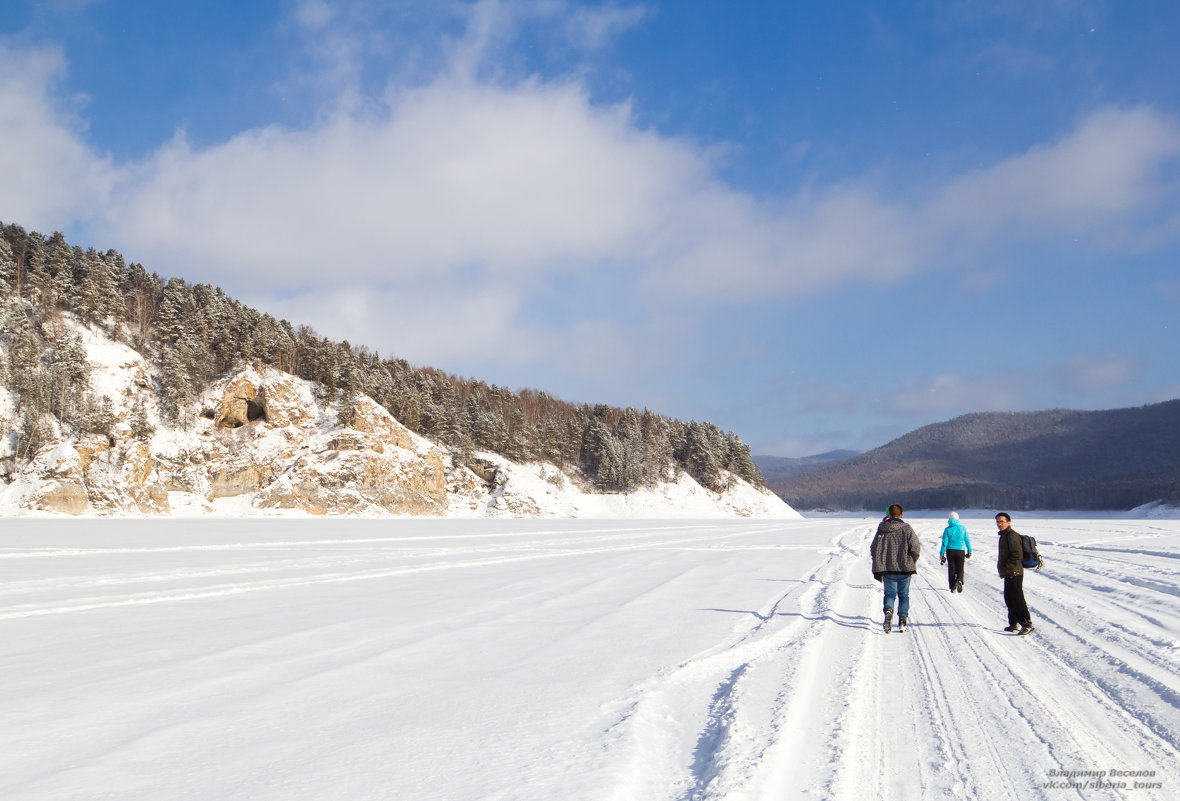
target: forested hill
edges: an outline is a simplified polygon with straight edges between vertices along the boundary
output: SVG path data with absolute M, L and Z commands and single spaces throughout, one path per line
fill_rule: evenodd
M 1060 410 L 1025 413 L 976 413 L 920 428 L 888 444 L 841 463 L 811 473 L 770 482 L 770 487 L 796 509 L 883 509 L 894 501 L 913 508 L 1126 509 L 1157 500 L 1180 500 L 1180 399 L 1147 406 L 1095 412 Z
M 166 419 L 183 428 L 197 412 L 195 401 L 206 386 L 245 363 L 262 363 L 318 383 L 327 397 L 345 401 L 359 394 L 369 395 L 412 431 L 449 447 L 460 461 L 473 451 L 492 451 L 515 461 L 547 461 L 582 476 L 603 491 L 626 491 L 656 485 L 680 468 L 711 490 L 725 489 L 727 471 L 760 486 L 763 481 L 740 437 L 706 422 L 684 422 L 644 410 L 563 402 L 539 390 L 515 391 L 379 355 L 365 347 L 327 340 L 305 325 L 293 325 L 235 301 L 218 288 L 174 278 L 165 281 L 139 263 L 127 264 L 119 253 L 71 246 L 59 232 L 48 237 L 0 222 L 0 332 L 7 355 L 0 370 L 0 381 L 16 399 L 16 416 L 6 426 L 17 434 L 16 459 L 27 458 L 53 433 L 104 433 L 115 421 L 99 399 L 89 394 L 83 348 L 55 322 L 66 311 L 134 348 L 154 367 L 153 386 Z M 136 435 L 148 436 L 147 424 L 140 418 Z

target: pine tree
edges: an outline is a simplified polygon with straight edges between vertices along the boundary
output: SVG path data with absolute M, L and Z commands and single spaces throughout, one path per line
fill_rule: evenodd
M 446 443 L 461 455 L 475 448 L 498 452 L 518 461 L 543 459 L 592 479 L 604 490 L 628 492 L 655 484 L 685 469 L 709 489 L 723 489 L 725 472 L 760 483 L 747 446 L 734 434 L 707 423 L 684 423 L 643 410 L 569 404 L 533 389 L 513 390 L 409 365 L 404 359 L 384 359 L 362 346 L 332 342 L 305 326 L 295 327 L 228 298 L 221 289 L 205 284 L 189 285 L 177 277 L 165 282 L 136 263 L 127 268 L 117 251 L 98 252 L 70 246 L 59 232 L 46 239 L 12 225 L 0 228 L 0 297 L 13 294 L 33 301 L 7 304 L 4 337 L 9 357 L 0 367 L 18 402 L 22 426 L 32 432 L 51 410 L 62 424 L 100 429 L 107 423 L 102 404 L 87 394 L 83 352 L 77 338 L 63 337 L 43 359 L 42 329 L 57 337 L 53 323 L 59 308 L 68 308 L 89 324 L 127 321 L 114 331 L 160 366 L 159 392 L 162 412 L 187 426 L 193 400 L 212 379 L 253 358 L 317 383 L 317 395 L 337 401 L 342 423 L 350 423 L 356 396 L 367 394 L 412 430 Z M 151 426 L 141 401 L 130 413 L 136 436 L 151 438 Z
M 133 346 L 137 348 L 145 347 L 150 338 L 153 319 L 156 313 L 157 297 L 161 292 L 160 280 L 158 276 L 148 274 L 145 268 L 140 263 L 132 263 L 128 269 L 123 287 L 125 316 L 132 328 Z
M 12 278 L 13 295 L 20 298 L 24 290 L 24 280 L 25 260 L 28 249 L 28 235 L 24 228 L 15 224 L 0 227 L 0 238 L 4 239 L 9 244 L 15 264 L 15 269 Z
M 186 430 L 188 422 L 187 407 L 196 397 L 197 392 L 190 378 L 188 368 L 181 350 L 176 348 L 170 348 L 165 351 L 162 364 L 161 389 L 160 395 L 167 415 L 173 422 L 180 422 Z
M 163 289 L 156 320 L 157 335 L 164 344 L 174 344 L 187 337 L 189 323 L 192 317 L 190 313 L 191 299 L 183 279 L 171 277 Z
M 74 261 L 75 253 L 60 232 L 54 232 L 48 241 L 46 257 L 41 275 L 40 286 L 40 302 L 45 309 L 53 309 L 66 302 L 70 295 L 70 291 L 73 284 Z
M 14 371 L 31 369 L 40 366 L 41 340 L 34 328 L 29 312 L 24 305 L 19 303 L 9 306 L 6 317 L 5 326 L 10 338 L 9 361 Z
M 84 276 L 79 287 L 77 301 L 82 320 L 90 325 L 105 320 L 114 309 L 115 293 L 114 279 L 107 264 L 98 253 L 91 249 L 84 254 L 83 259 L 85 265 Z
M 15 288 L 17 266 L 11 246 L 6 238 L 0 235 L 0 300 L 12 294 Z
M 156 429 L 151 423 L 142 399 L 137 397 L 129 413 L 128 420 L 133 436 L 138 439 L 148 442 L 154 436 Z
M 28 235 L 24 261 L 25 281 L 22 287 L 22 294 L 34 300 L 39 296 L 42 288 L 48 280 L 48 275 L 46 271 L 46 247 L 44 237 L 39 232 L 33 232 Z
M 31 460 L 40 448 L 49 441 L 53 434 L 53 427 L 45 418 L 43 413 L 30 406 L 22 411 L 20 421 L 16 430 L 17 435 L 16 452 L 17 458 L 21 460 Z

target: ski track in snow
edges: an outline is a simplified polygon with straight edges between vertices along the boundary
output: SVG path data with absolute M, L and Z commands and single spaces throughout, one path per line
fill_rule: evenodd
M 1180 776 L 1180 711 L 1174 642 L 1133 627 L 1139 622 L 1158 632 L 1159 621 L 1139 610 L 1160 608 L 1173 638 L 1178 628 L 1166 596 L 1176 593 L 1176 584 L 1142 579 L 1144 564 L 1134 563 L 1129 571 L 1065 556 L 1058 568 L 1025 581 L 1039 627 L 1034 637 L 1018 638 L 998 631 L 1007 622 L 997 579 L 994 592 L 950 593 L 932 545 L 942 530 L 916 524 L 926 550 L 911 589 L 911 626 L 906 633 L 881 631 L 881 589 L 867 576 L 866 549 L 875 527 L 858 527 L 835 538 L 836 549 L 802 583 L 777 597 L 732 639 L 639 687 L 619 725 L 627 727 L 630 740 L 612 746 L 625 755 L 621 778 L 608 796 L 613 799 L 896 798 L 1148 798 L 1156 791 L 1042 788 L 1050 770 L 1154 769 L 1158 776 Z M 697 727 L 696 746 L 689 758 L 675 752 L 679 732 Z M 967 571 L 972 578 L 994 571 L 994 562 L 978 553 Z M 773 674 L 781 685 L 772 697 L 754 678 L 758 672 Z M 1119 610 L 1126 621 L 1097 625 L 1104 605 Z M 1095 579 L 1079 589 L 1079 571 L 1103 578 L 1111 587 Z M 1056 585 L 1048 598 L 1034 582 L 1044 579 Z M 1137 552 L 1171 561 L 1179 555 L 1166 552 Z M 798 595 L 797 612 L 779 611 Z M 759 711 L 773 710 L 758 728 Z M 1054 616 L 1064 603 L 1073 614 Z
M 968 521 L 975 547 L 964 593 L 950 593 L 937 557 L 942 521 L 911 520 L 923 543 L 906 633 L 882 631 L 882 591 L 868 567 L 874 520 L 830 519 L 794 521 L 592 523 L 587 521 L 303 526 L 304 539 L 281 525 L 175 525 L 178 535 L 89 541 L 40 523 L 0 537 L 1 715 L 14 723 L 0 739 L 0 798 L 390 798 L 686 801 L 777 799 L 1156 799 L 1180 794 L 1180 522 L 1029 520 L 1018 527 L 1038 537 L 1047 568 L 1024 579 L 1037 631 L 1027 638 L 1008 635 L 990 521 Z M 1163 790 L 1045 787 L 1051 771 L 1154 770 Z M 54 734 L 61 708 L 80 708 L 69 736 Z M 69 648 L 75 636 L 95 650 L 92 663 Z

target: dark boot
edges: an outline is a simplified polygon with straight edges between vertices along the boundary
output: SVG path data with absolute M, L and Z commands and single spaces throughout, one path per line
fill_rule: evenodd
M 884 610 L 884 630 L 887 634 L 891 631 L 892 623 L 893 610 L 888 608 Z

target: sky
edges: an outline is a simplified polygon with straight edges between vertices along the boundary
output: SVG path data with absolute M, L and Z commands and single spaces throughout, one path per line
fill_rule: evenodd
M 1171 2 L 952 0 L 889 3 L 673 2 L 277 0 L 167 4 L 129 0 L 8 0 L 0 6 L 0 220 L 121 254 L 162 275 L 215 285 L 260 310 L 392 357 L 517 389 L 533 386 L 569 401 L 635 406 L 736 431 L 759 455 L 802 456 L 839 448 L 870 449 L 923 425 L 971 412 L 1117 408 L 1180 398 L 1180 7 Z

